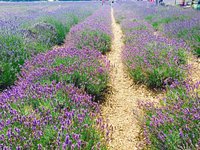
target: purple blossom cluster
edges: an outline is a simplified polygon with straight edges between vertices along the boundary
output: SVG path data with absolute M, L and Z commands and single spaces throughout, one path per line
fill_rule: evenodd
M 13 149 L 36 149 L 40 150 L 45 149 L 98 149 L 106 149 L 106 144 L 109 139 L 110 133 L 110 127 L 102 119 L 98 103 L 94 102 L 94 96 L 99 96 L 106 87 L 108 78 L 109 62 L 99 51 L 90 47 L 85 47 L 81 49 L 75 48 L 77 47 L 66 42 L 63 47 L 54 49 L 44 53 L 36 55 L 30 60 L 26 60 L 16 81 L 14 86 L 9 89 L 3 91 L 0 95 L 0 149 L 8 150 Z M 109 24 L 105 20 L 104 8 L 97 14 L 96 13 L 90 17 L 91 21 L 99 20 L 99 24 L 94 25 L 94 27 L 98 25 L 101 32 L 107 34 L 108 34 Z M 82 23 L 82 27 L 87 28 L 83 26 L 92 27 L 86 23 Z M 71 30 L 69 35 L 70 37 L 75 30 Z M 109 14 L 108 8 L 104 7 Z M 88 38 L 91 39 L 88 33 Z M 82 32 L 78 30 L 75 32 Z M 109 30 L 109 37 L 111 33 Z
M 1 94 L 0 99 L 0 116 L 1 120 L 0 125 L 0 148 L 5 150 L 10 149 L 36 149 L 40 150 L 45 149 L 100 149 L 101 146 L 105 144 L 99 135 L 99 133 L 103 133 L 106 129 L 106 125 L 102 121 L 97 115 L 99 115 L 99 109 L 96 103 L 92 102 L 92 98 L 82 91 L 72 86 L 53 82 L 48 85 L 41 85 L 40 83 L 28 85 L 17 86 Z
M 106 5 L 104 6 L 89 17 L 83 22 L 73 27 L 70 32 L 69 35 L 66 40 L 66 44 L 76 48 L 81 49 L 86 48 L 99 50 L 100 52 L 104 54 L 108 51 L 110 50 L 111 44 L 112 31 L 111 28 L 111 14 L 110 7 Z
M 152 104 L 148 104 L 145 102 L 140 102 L 139 106 L 146 112 L 145 119 L 144 128 L 144 135 L 146 142 L 146 144 L 152 148 L 157 149 L 200 149 L 200 130 L 199 126 L 200 118 L 200 99 L 199 94 L 200 86 L 200 82 L 198 82 L 194 85 L 190 84 L 190 82 L 182 82 L 182 83 L 175 81 L 167 93 L 167 97 L 162 100 L 162 106 L 158 108 Z
M 59 48 L 48 52 L 44 54 L 37 55 L 36 57 L 31 60 L 26 62 L 23 67 L 17 83 L 21 85 L 33 83 L 46 83 L 54 81 L 58 82 L 61 81 L 68 83 L 74 84 L 75 86 L 83 89 L 89 93 L 95 95 L 99 95 L 102 91 L 106 87 L 108 78 L 109 64 L 108 60 L 104 56 L 103 57 L 99 51 L 86 49 L 82 50 L 78 50 L 75 48 Z
M 135 81 L 140 83 L 144 83 L 150 87 L 157 88 L 162 88 L 167 84 L 171 84 L 175 80 L 180 80 L 184 79 L 186 72 L 187 68 L 186 63 L 186 53 L 190 49 L 183 40 L 171 39 L 164 36 L 155 31 L 153 27 L 147 22 L 143 19 L 139 19 L 140 17 L 136 18 L 132 17 L 137 15 L 139 11 L 136 10 L 143 9 L 135 4 L 136 9 L 133 10 L 126 7 L 116 6 L 115 12 L 116 18 L 120 18 L 122 13 L 124 18 L 120 21 L 122 29 L 125 35 L 125 47 L 123 53 L 123 58 L 124 62 L 127 66 L 131 76 L 132 76 Z

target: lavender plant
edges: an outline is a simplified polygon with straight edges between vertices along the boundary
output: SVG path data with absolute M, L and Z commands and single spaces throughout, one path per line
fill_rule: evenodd
M 74 84 L 75 86 L 83 89 L 89 93 L 95 95 L 100 95 L 102 91 L 106 88 L 108 79 L 109 63 L 107 59 L 102 56 L 100 52 L 93 50 L 85 49 L 80 51 L 74 48 L 59 48 L 61 49 L 56 49 L 48 52 L 44 54 L 39 55 L 30 61 L 26 62 L 24 67 L 22 69 L 21 75 L 18 82 L 21 83 L 26 80 L 32 83 L 38 83 L 47 84 L 53 81 Z
M 112 35 L 111 30 L 111 18 L 110 16 L 111 14 L 109 6 L 105 6 L 99 10 L 89 17 L 83 22 L 72 28 L 70 33 L 66 40 L 66 44 L 72 46 L 70 47 L 75 47 L 79 49 L 83 49 L 86 48 L 99 50 L 100 52 L 104 54 L 110 50 L 111 46 L 111 39 Z
M 178 79 L 179 81 L 183 79 L 184 79 L 185 75 L 184 70 L 182 65 L 186 63 L 186 57 L 183 49 L 179 48 L 177 50 L 172 46 L 168 46 L 167 44 L 160 42 L 156 42 L 154 43 L 147 43 L 147 44 L 146 46 L 145 44 L 143 49 L 136 49 L 138 48 L 133 49 L 128 52 L 126 52 L 126 55 L 125 60 L 127 60 L 128 70 L 129 70 L 131 75 L 136 82 L 144 83 L 150 87 L 157 87 L 155 88 L 164 87 L 165 85 L 165 81 L 169 83 L 169 84 L 175 80 Z
M 198 149 L 200 146 L 200 132 L 199 128 L 200 112 L 199 103 L 200 105 L 199 92 L 200 88 L 199 87 L 199 82 L 194 85 L 189 85 L 191 84 L 186 82 L 182 83 L 175 81 L 172 86 L 168 89 L 167 96 L 163 101 L 161 107 L 155 107 L 152 103 L 151 105 L 142 103 L 140 105 L 146 113 L 144 121 L 144 133 L 147 145 L 152 149 L 163 149 L 161 148 L 168 149 Z
M 198 27 L 194 27 L 190 29 L 184 29 L 180 31 L 179 32 L 177 35 L 178 38 L 180 38 L 184 39 L 193 50 L 195 55 L 197 55 L 199 58 L 200 54 L 200 28 L 197 26 Z
M 111 47 L 111 40 L 110 36 L 102 32 L 98 31 L 90 30 L 92 31 L 86 30 L 82 32 L 80 38 L 80 42 L 77 43 L 76 47 L 79 49 L 87 48 L 91 49 L 95 49 L 99 50 L 102 54 L 104 54 L 109 51 L 110 51 Z
M 108 78 L 109 62 L 96 50 L 92 47 L 98 45 L 100 49 L 106 50 L 104 49 L 110 47 L 110 43 L 105 43 L 104 39 L 99 38 L 96 44 L 94 41 L 93 43 L 94 37 L 91 30 L 97 29 L 95 36 L 99 34 L 99 33 L 105 35 L 109 40 L 111 35 L 109 18 L 110 17 L 106 15 L 110 13 L 110 8 L 106 7 L 103 9 L 101 9 L 81 23 L 73 27 L 70 32 L 66 40 L 65 47 L 51 51 L 41 55 L 39 55 L 32 60 L 27 62 L 22 70 L 21 75 L 19 78 L 19 82 L 23 82 L 24 79 L 30 81 L 31 83 L 35 83 L 39 82 L 44 84 L 54 81 L 58 82 L 61 81 L 65 83 L 70 83 L 75 85 L 75 86 L 83 89 L 92 95 L 99 96 L 106 87 Z M 87 41 L 80 41 L 78 35 L 82 34 L 87 29 Z M 95 45 L 83 45 L 78 48 L 82 50 L 75 48 L 79 42 L 85 43 L 84 42 L 92 43 Z M 97 24 L 90 24 L 94 21 Z M 104 47 L 100 47 L 100 46 L 104 45 Z M 103 17 L 107 16 L 107 18 Z
M 16 79 L 16 74 L 19 72 L 20 68 L 20 64 L 21 66 L 24 62 L 24 58 L 28 57 L 27 56 L 24 47 L 23 39 L 19 36 L 12 35 L 6 36 L 6 35 L 4 36 L 0 36 L 0 50 L 1 48 L 0 55 L 0 89 L 2 89 L 6 87 L 7 85 L 11 85 Z

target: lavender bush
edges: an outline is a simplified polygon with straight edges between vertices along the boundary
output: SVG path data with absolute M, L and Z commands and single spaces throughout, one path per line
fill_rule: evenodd
M 21 75 L 19 79 L 18 83 L 23 83 L 24 81 L 28 81 L 31 83 L 38 83 L 47 84 L 53 82 L 51 81 L 59 82 L 61 81 L 65 83 L 69 83 L 73 84 L 77 87 L 81 88 L 85 90 L 89 93 L 95 95 L 101 95 L 102 90 L 106 88 L 108 78 L 109 64 L 108 60 L 102 56 L 100 52 L 93 50 L 85 49 L 80 51 L 74 48 L 59 48 L 61 49 L 56 49 L 48 52 L 44 54 L 39 55 L 30 61 L 26 62 L 23 68 L 22 67 Z
M 189 9 L 188 11 L 188 15 L 190 15 L 190 18 L 185 19 L 187 20 L 178 21 L 178 20 L 172 23 L 168 24 L 167 23 L 164 27 L 164 31 L 168 36 L 173 37 L 184 39 L 187 43 L 193 49 L 194 53 L 198 56 L 200 56 L 200 47 L 199 42 L 200 44 L 199 37 L 200 28 L 199 30 L 200 23 L 199 19 L 200 20 L 199 16 L 200 16 L 198 11 L 196 11 Z
M 192 9 L 184 9 L 173 7 L 165 7 L 167 8 L 158 7 L 154 12 L 152 11 L 151 15 L 147 15 L 143 17 L 149 22 L 150 23 L 151 23 L 154 28 L 158 30 L 163 31 L 167 36 L 172 37 L 184 39 L 187 43 L 193 49 L 195 53 L 198 57 L 200 53 L 199 38 L 199 34 L 200 28 L 199 30 L 200 22 L 200 17 L 199 19 L 200 14 L 199 11 L 196 11 Z
M 147 43 L 144 47 L 143 49 L 132 48 L 128 50 L 125 54 L 125 60 L 127 61 L 128 69 L 129 70 L 131 75 L 136 82 L 144 83 L 150 87 L 157 88 L 166 86 L 165 85 L 165 81 L 169 84 L 175 80 L 178 79 L 179 81 L 185 78 L 185 73 L 184 66 L 182 66 L 186 61 L 186 57 L 183 51 L 183 48 L 176 48 L 172 46 L 169 46 L 165 43 L 160 42 L 156 41 L 155 43 Z
M 110 50 L 111 46 L 111 39 L 112 35 L 111 30 L 111 14 L 110 7 L 108 6 L 104 6 L 93 14 L 93 15 L 89 17 L 83 22 L 72 28 L 70 33 L 66 40 L 66 44 L 69 45 L 71 45 L 71 47 L 75 47 L 79 49 L 81 49 L 86 48 L 99 50 L 100 52 L 104 54 Z
M 103 57 L 99 51 L 103 48 L 109 48 L 111 43 L 105 43 L 106 38 L 110 40 L 111 32 L 109 17 L 110 10 L 109 7 L 105 6 L 86 19 L 85 21 L 73 27 L 69 33 L 65 43 L 64 48 L 56 49 L 45 54 L 39 55 L 32 60 L 27 62 L 24 67 L 18 82 L 23 82 L 24 79 L 34 83 L 38 82 L 42 83 L 46 83 L 51 82 L 54 80 L 57 82 L 61 81 L 67 83 L 71 83 L 78 87 L 83 89 L 92 95 L 99 96 L 106 87 L 108 78 L 109 62 Z M 94 30 L 96 30 L 95 32 L 99 33 L 103 36 L 98 39 L 97 36 L 98 41 L 94 42 L 95 38 L 93 35 Z M 80 43 L 84 43 L 86 42 L 95 44 L 92 46 L 90 45 L 83 45 L 79 47 L 79 51 L 76 47 L 77 47 L 76 43 Z M 86 40 L 82 39 L 79 39 L 83 31 L 87 34 Z M 97 50 L 93 49 L 93 47 L 98 49 Z M 103 39 L 104 35 L 107 37 Z M 96 24 L 92 24 L 93 21 Z M 94 46 L 99 46 L 100 50 L 99 48 Z M 89 31 L 86 33 L 85 31 Z
M 176 81 L 170 88 L 167 93 L 167 97 L 163 100 L 162 104 L 159 108 L 154 106 L 153 104 L 140 103 L 141 108 L 143 108 L 146 113 L 144 121 L 145 122 L 144 126 L 144 133 L 147 145 L 152 149 L 181 149 L 196 149 L 200 148 L 200 132 L 199 128 L 200 114 L 200 107 L 199 109 L 200 104 L 199 91 L 200 90 L 199 86 L 199 82 L 194 85 L 190 85 L 190 84 L 186 82 L 184 83 L 180 83 Z
M 111 37 L 108 35 L 102 32 L 98 31 L 90 30 L 92 31 L 88 30 L 86 30 L 82 32 L 80 37 L 80 42 L 77 43 L 76 47 L 79 49 L 87 48 L 91 49 L 95 49 L 99 50 L 102 54 L 104 54 L 110 50 L 111 46 Z
M 24 46 L 23 40 L 20 36 L 10 35 L 8 36 L 3 36 L 5 37 L 0 36 L 0 76 L 0 89 L 3 89 L 7 87 L 8 85 L 12 85 L 16 78 L 16 74 L 18 73 L 20 69 L 20 64 L 21 66 L 24 62 L 24 58 L 28 57 L 27 56 Z
M 199 58 L 200 54 L 200 30 L 199 26 L 195 26 L 197 27 L 194 27 L 190 29 L 184 29 L 180 31 L 179 32 L 177 35 L 178 38 L 181 38 L 185 40 L 188 44 L 194 51 L 194 54 L 198 56 Z

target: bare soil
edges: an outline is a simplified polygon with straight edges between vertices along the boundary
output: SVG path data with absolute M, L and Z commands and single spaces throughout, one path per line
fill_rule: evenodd
M 200 58 L 198 58 L 195 56 L 191 54 L 190 54 L 189 58 L 188 63 L 190 66 L 191 67 L 189 73 L 189 77 L 192 81 L 194 83 L 195 85 L 195 83 L 200 81 Z

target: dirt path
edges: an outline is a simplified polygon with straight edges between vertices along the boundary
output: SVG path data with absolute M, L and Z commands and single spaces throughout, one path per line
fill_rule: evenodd
M 188 64 L 192 66 L 191 67 L 189 73 L 189 78 L 192 79 L 193 82 L 195 83 L 200 81 L 200 58 L 198 58 L 194 56 L 191 54 L 189 56 Z
M 134 85 L 132 80 L 129 77 L 126 71 L 122 62 L 121 56 L 123 45 L 122 36 L 122 32 L 120 26 L 116 24 L 115 19 L 113 15 L 113 8 L 112 10 L 112 26 L 114 37 L 112 43 L 112 50 L 107 56 L 110 61 L 111 65 L 110 78 L 109 87 L 111 87 L 110 93 L 106 97 L 106 103 L 102 107 L 102 113 L 105 118 L 108 118 L 109 122 L 113 127 L 112 139 L 109 144 L 109 149 L 120 150 L 132 150 L 137 149 L 135 145 L 138 145 L 138 140 L 137 140 L 140 130 L 135 114 L 133 113 L 137 111 L 137 100 L 153 99 L 156 97 L 152 92 L 148 91 L 145 87 L 141 86 Z

